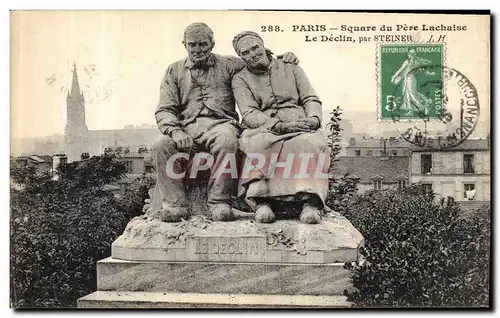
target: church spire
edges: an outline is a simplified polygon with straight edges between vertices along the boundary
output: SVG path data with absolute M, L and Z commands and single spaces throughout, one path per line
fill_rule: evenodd
M 72 69 L 73 75 L 71 89 L 71 96 L 74 98 L 79 98 L 80 96 L 80 89 L 77 72 L 76 66 L 76 62 L 74 62 L 73 65 L 73 71 Z
M 67 105 L 67 123 L 65 129 L 65 150 L 69 162 L 77 161 L 81 159 L 81 154 L 88 152 L 88 129 L 85 120 L 85 102 L 83 94 L 81 91 L 77 73 L 76 64 L 74 61 L 73 66 L 73 70 L 71 87 L 68 93 L 66 101 Z

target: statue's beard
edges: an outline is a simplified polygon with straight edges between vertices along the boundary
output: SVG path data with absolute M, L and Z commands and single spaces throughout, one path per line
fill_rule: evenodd
M 193 63 L 198 66 L 202 66 L 208 61 L 209 53 L 210 52 L 199 52 L 201 53 L 192 54 L 191 57 L 190 57 Z

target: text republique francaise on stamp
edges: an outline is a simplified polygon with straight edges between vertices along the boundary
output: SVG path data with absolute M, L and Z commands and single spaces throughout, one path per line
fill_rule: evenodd
M 378 47 L 377 66 L 378 83 L 377 83 L 379 120 L 390 122 L 407 123 L 408 127 L 403 130 L 398 129 L 404 138 L 415 145 L 430 148 L 447 148 L 457 146 L 470 136 L 476 126 L 479 114 L 479 101 L 476 89 L 467 77 L 457 70 L 445 66 L 445 57 L 446 45 L 442 43 L 415 43 L 413 44 L 383 44 Z M 429 122 L 439 123 L 441 128 L 436 132 L 430 133 L 426 127 Z

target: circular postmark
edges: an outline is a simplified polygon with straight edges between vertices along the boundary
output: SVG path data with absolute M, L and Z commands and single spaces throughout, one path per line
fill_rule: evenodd
M 122 77 L 119 73 L 103 75 L 97 67 L 96 64 L 88 64 L 83 66 L 83 69 L 77 70 L 76 63 L 73 63 L 69 71 L 64 73 L 52 74 L 45 79 L 48 85 L 56 88 L 65 95 L 71 93 L 73 85 L 75 85 L 73 81 L 76 75 L 76 83 L 80 92 L 83 93 L 86 103 L 90 104 L 100 102 L 105 100 L 115 92 L 118 82 Z
M 456 69 L 434 64 L 427 64 L 410 69 L 394 87 L 394 96 L 400 96 L 390 101 L 390 115 L 393 122 L 406 126 L 401 129 L 396 128 L 402 137 L 408 142 L 419 147 L 436 149 L 451 148 L 457 146 L 466 140 L 472 133 L 477 125 L 480 107 L 476 88 L 466 76 Z

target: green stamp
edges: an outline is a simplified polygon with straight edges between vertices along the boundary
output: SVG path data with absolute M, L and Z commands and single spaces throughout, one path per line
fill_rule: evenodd
M 386 44 L 379 46 L 379 75 L 379 118 L 383 120 L 392 120 L 396 121 L 408 119 L 422 119 L 427 120 L 440 117 L 444 110 L 443 76 L 444 44 Z

